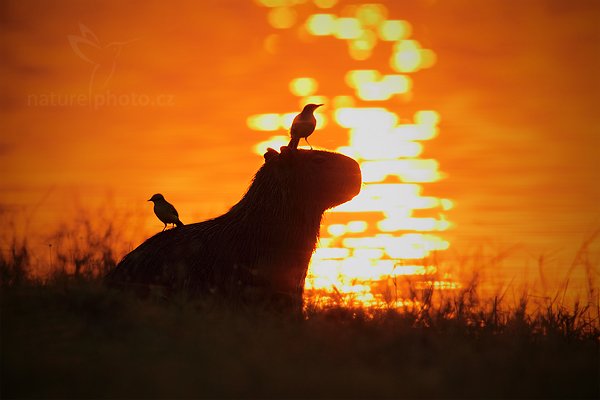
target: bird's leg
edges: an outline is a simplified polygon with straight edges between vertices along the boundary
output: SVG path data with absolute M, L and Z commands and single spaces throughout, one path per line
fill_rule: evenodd
M 305 140 L 310 147 L 311 150 L 313 150 L 312 145 L 311 146 L 307 139 L 307 137 L 305 137 Z
M 162 231 L 163 233 L 167 227 L 167 225 L 165 222 L 164 227 Z

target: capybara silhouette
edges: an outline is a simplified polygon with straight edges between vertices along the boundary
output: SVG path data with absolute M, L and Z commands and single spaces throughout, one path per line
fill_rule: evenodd
M 280 153 L 270 148 L 264 155 L 265 163 L 258 171 L 244 197 L 224 215 L 202 222 L 187 225 L 159 233 L 147 240 L 127 255 L 106 277 L 107 284 L 127 288 L 165 288 L 166 292 L 183 291 L 192 294 L 218 294 L 245 302 L 263 302 L 297 308 L 301 307 L 304 282 L 309 262 L 317 241 L 322 217 L 325 210 L 348 201 L 360 192 L 361 184 L 361 171 L 357 162 L 341 154 L 324 151 L 282 148 Z

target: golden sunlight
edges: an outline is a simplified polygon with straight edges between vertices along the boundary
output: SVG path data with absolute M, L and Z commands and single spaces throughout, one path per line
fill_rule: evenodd
M 448 284 L 437 283 L 438 268 L 426 261 L 433 252 L 447 250 L 451 243 L 437 235 L 451 227 L 444 213 L 454 205 L 451 200 L 423 194 L 426 185 L 444 178 L 435 159 L 421 157 L 425 141 L 434 139 L 439 133 L 440 114 L 434 110 L 417 110 L 408 121 L 393 102 L 400 96 L 407 96 L 414 90 L 410 74 L 435 64 L 435 52 L 422 48 L 418 41 L 409 38 L 412 31 L 411 25 L 405 20 L 387 19 L 387 8 L 379 4 L 368 4 L 356 7 L 345 7 L 341 15 L 318 13 L 308 16 L 303 26 L 309 34 L 317 38 L 330 36 L 348 43 L 348 69 L 339 71 L 345 85 L 353 94 L 321 91 L 317 77 L 295 77 L 289 83 L 290 93 L 299 98 L 299 108 L 308 103 L 326 104 L 316 114 L 318 130 L 326 127 L 328 120 L 347 133 L 347 140 L 335 150 L 359 161 L 363 175 L 363 189 L 354 199 L 327 212 L 319 246 L 312 257 L 305 288 L 308 296 L 317 295 L 321 297 L 351 295 L 352 300 L 366 306 L 382 305 L 382 294 L 372 290 L 373 284 L 402 276 L 423 276 L 424 280 L 445 289 L 454 289 L 460 286 L 447 275 Z M 262 155 L 268 147 L 278 148 L 287 143 L 289 127 L 297 111 L 257 114 L 249 117 L 247 123 L 249 129 L 278 133 L 254 146 L 255 152 Z M 375 63 L 370 68 L 352 69 L 350 59 L 367 61 L 380 40 L 386 42 L 390 56 L 387 69 Z M 396 306 L 406 305 L 398 299 Z

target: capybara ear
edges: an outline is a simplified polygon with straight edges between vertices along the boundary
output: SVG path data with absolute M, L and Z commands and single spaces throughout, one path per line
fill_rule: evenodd
M 282 146 L 280 149 L 281 153 L 281 159 L 284 160 L 290 160 L 293 154 L 293 150 L 286 146 Z
M 270 161 L 271 160 L 275 157 L 279 155 L 279 153 L 275 150 L 274 149 L 269 147 L 267 150 L 267 152 L 263 155 L 266 162 Z
M 287 156 L 291 155 L 295 149 L 291 148 L 288 146 L 284 146 L 280 147 L 280 152 L 283 156 L 284 154 Z

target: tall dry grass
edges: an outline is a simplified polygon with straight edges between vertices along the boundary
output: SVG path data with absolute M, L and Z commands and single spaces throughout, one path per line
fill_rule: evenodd
M 322 305 L 317 297 L 307 299 L 303 318 L 282 315 L 259 307 L 239 305 L 232 307 L 215 298 L 189 298 L 183 294 L 167 299 L 159 296 L 140 299 L 128 293 L 104 288 L 101 278 L 127 251 L 113 218 L 96 224 L 78 220 L 47 239 L 52 245 L 45 257 L 34 254 L 26 241 L 14 239 L 0 258 L 1 339 L 0 394 L 3 398 L 59 397 L 68 398 L 262 397 L 445 398 L 449 397 L 522 398 L 598 398 L 600 339 L 597 270 L 588 245 L 582 247 L 574 266 L 589 271 L 587 295 L 569 304 L 563 290 L 539 296 L 522 289 L 514 299 L 506 286 L 492 296 L 481 294 L 482 274 L 472 274 L 458 290 L 445 291 L 411 278 L 400 278 L 388 289 L 389 301 L 368 309 L 340 295 L 338 304 Z M 397 299 L 410 300 L 401 308 L 391 307 Z M 41 266 L 50 272 L 35 273 Z

